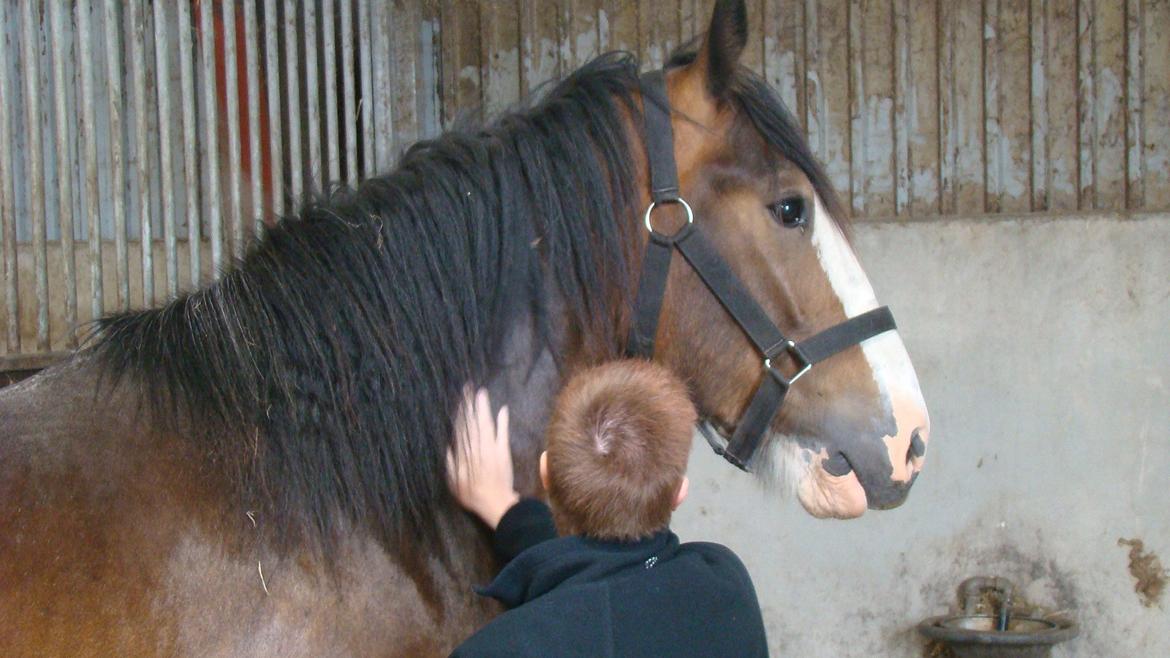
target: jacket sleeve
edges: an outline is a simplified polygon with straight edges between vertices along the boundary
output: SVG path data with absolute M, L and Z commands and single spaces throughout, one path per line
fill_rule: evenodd
M 549 507 L 542 501 L 531 498 L 524 498 L 511 507 L 501 519 L 493 537 L 493 549 L 501 565 L 505 565 L 523 551 L 544 541 L 556 538 L 557 535 Z

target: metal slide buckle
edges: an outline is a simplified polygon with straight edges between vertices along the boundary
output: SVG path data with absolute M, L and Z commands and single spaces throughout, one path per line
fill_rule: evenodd
M 651 213 L 659 203 L 652 201 L 645 212 L 644 217 L 644 223 L 648 231 L 661 235 L 666 235 L 656 231 L 652 225 L 651 220 Z M 670 201 L 665 201 L 662 203 L 680 203 L 684 208 L 686 212 L 688 225 L 694 223 L 694 215 L 691 207 L 683 198 L 679 197 Z
M 796 373 L 788 379 L 772 364 L 772 358 L 779 355 L 780 350 L 777 350 L 775 346 L 769 350 L 770 354 L 766 356 L 763 361 L 764 368 L 778 381 L 784 389 L 788 388 L 811 369 L 812 364 L 795 343 L 791 340 L 786 340 L 778 346 L 786 351 L 799 367 Z

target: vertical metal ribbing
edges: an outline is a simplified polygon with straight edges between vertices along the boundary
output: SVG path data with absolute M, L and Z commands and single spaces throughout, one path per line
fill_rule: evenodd
M 1125 47 L 1126 66 L 1125 103 L 1126 181 L 1126 207 L 1133 209 L 1144 207 L 1146 168 L 1145 148 L 1146 132 L 1144 115 L 1145 95 L 1145 31 L 1143 27 L 1143 0 L 1127 0 L 1125 11 L 1126 32 Z
M 1098 100 L 1097 85 L 1096 47 L 1098 23 L 1095 19 L 1096 9 L 1096 0 L 1080 0 L 1076 3 L 1077 39 L 1078 126 L 1078 208 L 1082 210 L 1097 209 L 1097 148 L 1099 131 L 1097 105 Z
M 238 79 L 239 63 L 238 59 L 235 23 L 235 0 L 229 0 L 221 5 L 222 11 L 225 81 L 225 105 L 227 117 L 228 167 L 229 208 L 227 222 L 232 241 L 233 254 L 238 258 L 242 253 L 242 239 L 243 235 L 241 175 L 241 136 L 239 116 L 239 98 Z
M 260 220 L 263 214 L 262 167 L 260 125 L 259 60 L 258 55 L 259 41 L 257 33 L 257 23 L 255 0 L 246 0 L 243 4 L 245 45 L 245 72 L 247 85 L 248 152 L 250 191 L 250 205 L 248 212 L 251 222 L 244 221 L 243 216 L 237 227 L 241 253 L 246 241 L 246 236 L 253 223 Z
M 271 174 L 271 206 L 270 211 L 273 216 L 280 216 L 284 211 L 283 154 L 282 125 L 281 116 L 282 104 L 280 95 L 279 48 L 279 30 L 276 0 L 265 0 L 265 11 L 264 16 L 266 44 L 265 52 L 268 119 L 269 143 L 269 163 Z M 263 228 L 263 218 L 258 216 L 256 220 L 255 232 L 258 236 Z
M 195 288 L 201 283 L 201 248 L 199 198 L 199 183 L 196 153 L 198 127 L 195 112 L 193 27 L 191 13 L 191 3 L 187 1 L 177 2 L 177 26 L 179 41 L 179 59 L 182 114 L 183 167 L 186 210 L 190 287 Z
M 360 105 L 363 153 L 362 178 L 370 178 L 376 170 L 373 112 L 373 62 L 371 36 L 371 18 L 370 0 L 359 0 L 359 38 L 361 85 L 361 98 Z
M 48 277 L 46 247 L 44 195 L 44 172 L 42 160 L 42 137 L 40 119 L 39 57 L 37 9 L 34 4 L 41 4 L 35 0 L 22 0 L 21 5 L 22 51 L 24 75 L 25 116 L 27 120 L 27 161 L 28 209 L 33 240 L 35 289 L 37 301 L 36 340 L 37 350 L 47 351 L 50 344 L 48 302 Z
M 178 279 L 173 160 L 171 152 L 171 120 L 169 58 L 169 45 L 165 8 L 167 3 L 155 1 L 153 5 L 155 46 L 157 108 L 158 116 L 159 173 L 162 198 L 161 208 L 165 251 L 165 269 L 168 296 L 175 296 L 178 291 Z
M 15 230 L 16 218 L 13 175 L 11 162 L 12 150 L 11 145 L 10 112 L 0 112 L 0 231 L 2 231 L 4 284 L 7 315 L 6 338 L 7 353 L 12 354 L 20 351 L 16 235 Z M 12 107 L 9 74 L 10 52 L 6 44 L 0 43 L 0 108 Z M 0 3 L 0 27 L 7 24 L 6 3 Z
M 1047 210 L 1049 206 L 1050 170 L 1048 166 L 1049 152 L 1049 121 L 1047 85 L 1048 81 L 1048 23 L 1047 0 L 1031 0 L 1030 36 L 1030 108 L 1031 118 L 1032 211 Z
M 82 110 L 81 136 L 84 150 L 86 215 L 88 220 L 90 269 L 91 273 L 91 317 L 96 319 L 104 314 L 104 297 L 101 222 L 98 171 L 98 133 L 95 116 L 94 81 L 92 50 L 91 0 L 77 0 L 77 25 L 79 40 Z M 75 339 L 75 329 L 71 327 L 71 341 Z
M 285 0 L 284 7 L 285 62 L 286 66 L 288 124 L 287 128 L 289 152 L 290 191 L 291 201 L 295 209 L 301 204 L 302 196 L 303 170 L 300 137 L 301 137 L 299 76 L 297 47 L 299 36 L 297 25 L 297 14 L 299 2 L 295 0 Z
M 203 100 L 204 134 L 201 151 L 202 161 L 206 176 L 206 208 L 213 275 L 218 275 L 223 265 L 223 235 L 221 223 L 221 210 L 217 121 L 217 80 L 215 62 L 215 39 L 212 2 L 205 0 L 199 5 L 200 25 L 200 55 L 203 83 L 202 96 Z
M 911 136 L 912 126 L 910 120 L 914 98 L 914 59 L 912 55 L 911 12 L 909 0 L 896 0 L 892 7 L 893 21 L 893 48 L 894 82 L 893 101 L 895 117 L 894 124 L 894 207 L 896 216 L 910 215 L 914 183 L 911 164 Z
M 310 190 L 322 189 L 323 170 L 321 160 L 320 113 L 320 88 L 318 64 L 316 18 L 316 1 L 304 3 L 304 23 L 303 32 L 304 38 L 305 68 L 306 120 L 308 131 Z
M 440 110 L 441 104 L 439 78 L 441 68 L 439 60 L 442 50 L 438 48 L 440 31 L 437 10 L 433 14 L 429 9 L 422 19 L 417 69 L 418 73 L 418 112 L 417 117 L 418 127 L 415 133 L 417 137 L 433 138 L 441 132 Z
M 57 208 L 65 292 L 65 319 L 68 337 L 72 337 L 77 323 L 77 300 L 74 243 L 74 203 L 72 191 L 73 162 L 70 152 L 70 128 L 73 121 L 67 99 L 69 83 L 65 77 L 66 62 L 69 45 L 66 41 L 66 32 L 63 14 L 69 9 L 64 2 L 48 2 L 47 9 L 49 14 L 55 123 L 56 170 L 58 203 Z M 67 338 L 68 344 L 73 345 L 71 338 Z
M 341 31 L 343 93 L 341 114 L 345 128 L 346 182 L 351 187 L 356 187 L 358 175 L 357 152 L 357 134 L 358 124 L 355 105 L 353 29 L 352 0 L 342 0 L 340 17 Z
M 851 0 L 848 4 L 847 23 L 851 122 L 849 134 L 850 152 L 850 191 L 852 214 L 858 216 L 864 214 L 868 190 L 865 166 L 869 156 L 869 117 L 866 111 L 866 79 L 865 44 L 867 33 L 865 29 L 862 0 Z
M 389 45 L 390 33 L 393 27 L 390 22 L 391 7 L 389 3 L 377 2 L 371 9 L 371 19 L 370 46 L 373 62 L 373 92 L 370 109 L 374 125 L 374 141 L 369 145 L 373 152 L 373 164 L 376 170 L 388 169 L 393 158 L 394 135 L 390 112 L 393 96 L 393 80 L 391 55 Z
M 327 184 L 340 181 L 340 141 L 338 137 L 335 46 L 334 23 L 334 0 L 322 0 L 322 39 L 324 75 L 324 89 L 326 113 Z
M 105 0 L 105 23 L 108 99 L 108 111 L 110 124 L 109 137 L 111 162 L 112 208 L 115 236 L 115 249 L 118 296 L 117 302 L 119 310 L 128 310 L 130 305 L 128 253 L 124 196 L 125 188 L 123 145 L 123 129 L 122 46 L 118 7 L 120 0 Z
M 133 0 L 129 9 L 131 16 L 131 56 L 134 71 L 133 77 L 135 121 L 136 169 L 142 262 L 142 283 L 143 301 L 146 306 L 151 306 L 154 302 L 153 259 L 152 244 L 153 239 L 150 212 L 150 181 L 147 143 L 150 139 L 147 129 L 147 94 L 144 46 L 145 34 L 142 22 L 144 18 L 142 0 Z

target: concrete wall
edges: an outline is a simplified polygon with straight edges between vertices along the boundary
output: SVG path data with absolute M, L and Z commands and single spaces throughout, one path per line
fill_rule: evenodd
M 1052 609 L 1071 609 L 1082 625 L 1082 635 L 1053 654 L 1068 657 L 1170 656 L 1170 600 L 1143 605 L 1130 570 L 1129 548 L 1118 539 L 1141 539 L 1147 551 L 1167 560 L 1170 547 L 1170 215 L 1128 219 L 1102 216 L 859 224 L 854 241 L 881 300 L 893 307 L 932 414 L 932 439 L 926 467 L 907 503 L 894 511 L 871 512 L 856 521 L 818 521 L 806 515 L 795 500 L 785 500 L 716 458 L 699 439 L 691 463 L 692 497 L 676 515 L 675 526 L 684 540 L 709 539 L 726 543 L 742 556 L 755 580 L 774 654 L 788 656 L 924 656 L 927 650 L 913 629 L 919 620 L 952 608 L 958 582 L 975 573 L 1011 577 L 1029 600 Z

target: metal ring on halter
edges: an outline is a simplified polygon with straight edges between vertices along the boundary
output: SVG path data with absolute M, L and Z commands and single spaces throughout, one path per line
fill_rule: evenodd
M 644 218 L 644 223 L 647 229 L 652 233 L 657 233 L 651 223 L 651 214 L 654 208 L 658 205 L 657 202 L 652 201 L 645 213 Z M 679 197 L 672 201 L 663 203 L 677 202 L 681 204 L 685 209 L 687 216 L 687 224 L 693 224 L 694 220 L 694 215 L 691 207 L 683 198 Z

